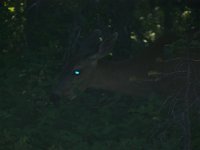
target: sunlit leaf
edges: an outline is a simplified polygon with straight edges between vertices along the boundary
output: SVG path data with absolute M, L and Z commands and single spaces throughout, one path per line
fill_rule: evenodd
M 191 11 L 189 10 L 187 10 L 182 13 L 182 17 L 185 17 L 183 18 L 188 17 L 191 15 Z
M 130 39 L 135 40 L 133 41 L 137 41 L 137 35 L 133 32 L 131 32 Z
M 14 12 L 15 11 L 15 7 L 8 7 L 8 9 L 10 12 Z
M 143 39 L 144 44 L 145 43 L 147 43 L 149 42 L 145 39 Z
M 3 6 L 7 6 L 7 3 L 5 2 L 4 1 Z

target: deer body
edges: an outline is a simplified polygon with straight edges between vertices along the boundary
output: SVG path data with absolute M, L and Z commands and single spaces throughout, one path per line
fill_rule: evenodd
M 96 70 L 95 68 L 94 73 L 91 77 L 90 87 L 92 88 L 103 89 L 112 91 L 123 94 L 131 95 L 133 96 L 144 95 L 148 94 L 151 90 L 152 88 L 148 87 L 151 85 L 148 83 L 153 83 L 150 81 L 144 81 L 144 78 L 148 79 L 147 78 L 147 73 L 145 67 L 148 67 L 146 66 L 140 66 L 134 62 L 130 60 L 126 61 L 120 62 L 112 62 L 97 65 Z
M 101 89 L 113 92 L 124 95 L 145 97 L 154 92 L 156 86 L 156 82 L 151 78 L 148 75 L 148 71 L 152 69 L 149 64 L 148 66 L 146 63 L 136 62 L 132 60 L 127 60 L 123 61 L 105 61 L 98 63 L 94 66 L 93 65 L 89 66 L 86 66 L 89 68 L 85 68 L 82 70 L 80 70 L 81 74 L 76 76 L 70 75 L 66 76 L 64 80 L 63 79 L 60 86 L 59 84 L 59 88 L 55 92 L 60 96 L 66 96 L 72 99 L 76 97 L 77 93 L 83 92 L 85 90 L 89 88 L 100 89 Z

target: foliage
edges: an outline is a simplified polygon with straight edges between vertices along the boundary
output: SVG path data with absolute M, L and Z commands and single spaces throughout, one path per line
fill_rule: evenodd
M 164 52 L 166 57 L 171 59 L 181 55 L 184 48 L 196 48 L 198 52 L 200 43 L 198 38 L 185 39 L 181 35 L 195 34 L 198 28 L 198 10 L 194 4 L 188 4 L 183 1 L 177 1 L 179 7 L 171 1 L 165 4 L 157 0 L 145 0 L 141 1 L 121 0 L 112 1 L 100 0 L 61 0 L 57 1 L 51 0 L 46 1 L 24 0 L 13 1 L 9 0 L 5 0 L 0 2 L 0 84 L 0 150 L 33 150 L 37 149 L 60 150 L 68 149 L 73 150 L 106 150 L 114 149 L 118 150 L 147 149 L 153 150 L 158 149 L 166 150 L 181 149 L 182 139 L 182 131 L 180 127 L 180 122 L 169 111 L 174 103 L 172 101 L 164 105 L 165 98 L 154 93 L 149 97 L 144 98 L 138 97 L 130 97 L 93 89 L 80 95 L 77 99 L 70 101 L 66 98 L 62 98 L 60 106 L 54 106 L 49 98 L 53 85 L 58 82 L 63 64 L 76 55 L 77 48 L 81 54 L 79 47 L 81 39 L 87 38 L 87 34 L 95 29 L 100 29 L 105 33 L 116 31 L 119 33 L 119 39 L 114 52 L 115 59 L 123 59 L 129 57 L 138 57 L 139 53 L 144 53 L 143 49 L 154 43 L 155 41 L 169 32 L 173 36 L 178 36 L 180 40 L 174 40 L 172 44 L 166 46 Z M 191 121 L 192 145 L 194 149 L 199 149 L 199 107 L 195 106 L 191 111 Z M 168 17 L 168 11 L 172 12 Z M 151 52 L 153 55 L 158 53 Z

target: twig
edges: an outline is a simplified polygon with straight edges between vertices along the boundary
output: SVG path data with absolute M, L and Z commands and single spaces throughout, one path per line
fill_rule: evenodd
M 184 130 L 183 135 L 183 144 L 184 142 L 183 147 L 184 145 L 183 150 L 191 150 L 191 132 L 190 119 L 189 102 L 189 98 L 191 86 L 191 68 L 190 59 L 188 59 L 187 66 L 188 64 L 187 69 L 187 79 L 186 90 L 184 98 L 184 107 L 183 114 L 184 119 L 183 130 Z M 188 52 L 188 58 L 190 57 L 189 50 Z
M 186 61 L 190 60 L 192 62 L 200 62 L 200 59 L 196 59 L 186 58 L 178 57 L 176 58 L 164 60 L 161 62 L 167 63 L 175 61 Z
M 174 103 L 172 103 L 171 113 L 170 110 L 169 108 L 169 114 L 173 114 L 174 110 L 175 110 L 175 106 L 176 106 L 178 100 L 176 99 L 178 95 L 182 92 L 185 87 L 182 88 L 178 91 L 180 92 L 177 92 L 176 96 L 174 98 Z M 173 101 L 172 100 L 172 102 L 173 102 Z

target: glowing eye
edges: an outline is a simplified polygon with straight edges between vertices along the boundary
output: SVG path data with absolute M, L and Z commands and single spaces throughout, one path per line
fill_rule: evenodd
M 75 75 L 80 75 L 80 70 L 74 70 L 73 73 Z

